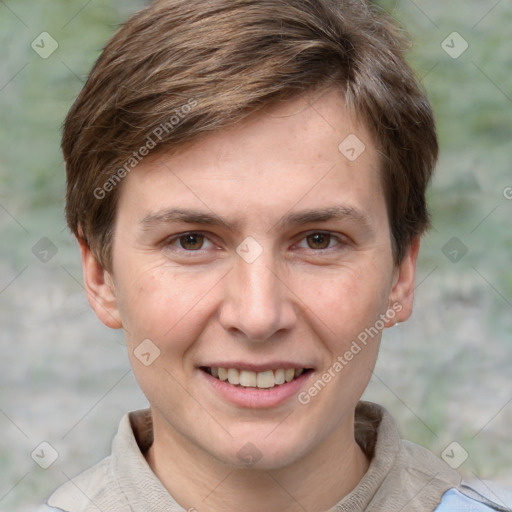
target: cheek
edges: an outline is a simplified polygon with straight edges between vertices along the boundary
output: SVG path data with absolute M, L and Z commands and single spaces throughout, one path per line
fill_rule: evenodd
M 310 278 L 302 276 L 300 280 L 301 286 L 300 295 L 306 298 L 305 302 L 313 313 L 320 319 L 327 329 L 327 338 L 331 340 L 333 345 L 343 344 L 356 337 L 361 331 L 375 323 L 381 313 L 386 311 L 390 286 L 387 279 L 382 278 L 382 273 L 376 271 L 374 264 L 362 268 L 346 269 L 336 271 L 322 279 L 312 276 Z M 315 292 L 311 293 L 312 288 Z
M 378 274 L 369 275 L 369 268 L 365 270 L 338 272 L 328 279 L 316 282 L 318 286 L 316 292 L 310 296 L 308 308 L 312 313 L 307 321 L 311 325 L 316 325 L 317 335 L 321 340 L 326 353 L 322 369 L 310 386 L 299 399 L 304 403 L 309 403 L 311 407 L 329 411 L 329 417 L 324 426 L 327 430 L 342 421 L 348 407 L 352 407 L 359 399 L 368 385 L 377 358 L 382 330 L 378 317 L 385 311 L 387 306 L 386 281 L 378 280 Z M 314 280 L 303 280 L 302 294 Z
M 143 339 L 149 338 L 162 350 L 184 350 L 202 323 L 198 320 L 206 314 L 209 293 L 220 279 L 216 272 L 186 272 L 172 265 L 160 264 L 130 267 L 138 272 L 119 276 L 122 283 L 118 295 L 118 303 L 129 346 L 133 347 Z M 172 346 L 168 341 L 173 340 Z
M 139 269 L 136 274 L 126 275 L 119 293 L 120 311 L 125 331 L 129 358 L 137 381 L 151 403 L 157 405 L 164 395 L 166 406 L 178 412 L 182 407 L 182 390 L 180 385 L 184 380 L 189 354 L 203 328 L 208 315 L 211 295 L 207 292 L 212 289 L 219 277 L 203 272 L 194 277 L 189 273 L 180 272 L 177 268 L 160 264 L 141 267 L 130 267 Z M 144 354 L 150 353 L 149 357 L 144 358 Z

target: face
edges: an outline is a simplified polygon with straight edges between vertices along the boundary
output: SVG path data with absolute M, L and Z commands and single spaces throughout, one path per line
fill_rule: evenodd
M 124 328 L 133 371 L 153 410 L 156 443 L 163 437 L 178 439 L 194 450 L 228 464 L 238 465 L 247 452 L 260 467 L 276 468 L 288 465 L 336 438 L 353 437 L 353 412 L 374 368 L 382 329 L 407 318 L 410 313 L 417 248 L 416 241 L 399 267 L 393 265 L 389 223 L 379 172 L 379 157 L 368 132 L 350 117 L 340 96 L 332 90 L 317 98 L 306 96 L 267 110 L 234 127 L 208 136 L 183 152 L 145 160 L 125 178 L 119 200 L 112 253 L 112 274 L 105 273 L 82 245 L 86 284 L 91 304 L 107 326 Z

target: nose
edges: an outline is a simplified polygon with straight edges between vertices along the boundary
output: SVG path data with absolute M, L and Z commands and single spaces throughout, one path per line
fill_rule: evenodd
M 288 285 L 281 269 L 281 274 L 269 251 L 265 251 L 254 261 L 249 263 L 242 258 L 236 258 L 234 268 L 226 277 L 223 299 L 220 312 L 220 324 L 230 333 L 254 342 L 261 342 L 267 340 L 277 333 L 289 330 L 294 326 L 297 320 L 296 308 L 294 307 L 293 294 Z

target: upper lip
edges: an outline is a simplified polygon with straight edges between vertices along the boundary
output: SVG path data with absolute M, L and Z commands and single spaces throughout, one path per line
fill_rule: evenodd
M 296 369 L 313 369 L 312 365 L 311 365 L 287 361 L 273 361 L 266 363 L 258 364 L 236 361 L 227 362 L 223 361 L 221 362 L 213 362 L 199 365 L 199 367 L 220 368 L 225 368 L 227 369 L 232 368 L 240 370 L 260 372 L 270 370 L 287 369 L 291 368 Z

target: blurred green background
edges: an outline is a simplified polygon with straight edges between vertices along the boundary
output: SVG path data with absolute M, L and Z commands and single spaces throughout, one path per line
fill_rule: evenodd
M 130 372 L 121 333 L 107 330 L 91 314 L 82 288 L 78 251 L 63 222 L 65 180 L 60 148 L 60 126 L 106 40 L 129 15 L 145 4 L 140 1 L 9 0 L 0 2 L 0 39 L 3 49 L 0 78 L 0 314 L 3 357 L 0 362 L 0 509 L 18 512 L 33 510 L 55 487 L 105 455 L 121 414 L 146 404 Z M 380 359 L 366 397 L 384 404 L 398 420 L 404 436 L 440 454 L 449 443 L 456 440 L 469 454 L 459 470 L 469 479 L 492 479 L 511 488 L 512 358 L 512 188 L 512 84 L 510 38 L 512 5 L 509 1 L 443 0 L 383 1 L 377 2 L 399 20 L 412 37 L 410 60 L 435 107 L 442 154 L 429 196 L 434 227 L 424 241 L 419 266 L 415 313 L 410 321 L 384 334 Z M 60 457 L 48 470 L 39 469 L 29 455 L 44 439 L 57 449 Z M 55 52 L 44 60 L 30 46 L 45 31 L 59 43 Z M 57 252 L 45 264 L 36 257 L 32 248 L 45 236 Z M 456 52 L 466 41 L 468 48 L 455 59 L 444 50 Z

